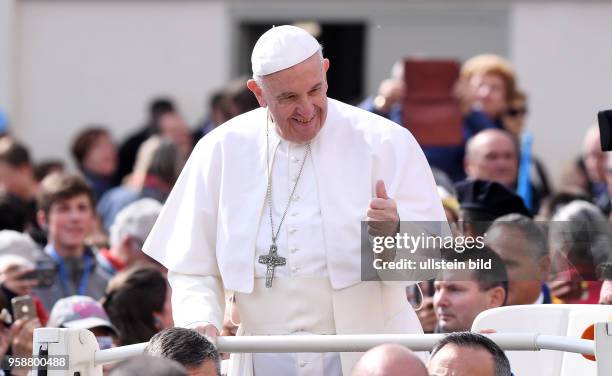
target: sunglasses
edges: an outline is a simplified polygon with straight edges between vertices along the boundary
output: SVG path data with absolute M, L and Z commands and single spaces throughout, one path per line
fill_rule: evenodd
M 513 117 L 523 116 L 528 113 L 528 112 L 527 108 L 511 108 L 506 111 L 506 116 Z

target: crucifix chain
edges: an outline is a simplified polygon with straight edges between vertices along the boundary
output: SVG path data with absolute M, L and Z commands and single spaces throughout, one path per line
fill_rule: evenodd
M 276 242 L 297 187 L 302 174 L 305 163 L 311 151 L 310 142 L 306 143 L 306 151 L 303 159 L 294 185 L 292 189 L 286 206 L 280 220 L 278 227 L 275 232 L 272 211 L 272 178 L 270 158 L 269 147 L 269 130 L 268 123 L 269 115 L 267 115 L 266 130 L 266 141 L 268 182 L 266 196 L 269 208 L 269 215 L 271 227 L 271 235 L 272 243 L 270 248 L 269 255 L 260 255 L 258 262 L 267 266 L 266 277 L 266 287 L 269 288 L 272 286 L 272 281 L 274 277 L 274 268 L 277 266 L 281 266 L 286 264 L 286 258 L 277 255 L 277 247 Z M 274 152 L 273 159 L 276 152 Z

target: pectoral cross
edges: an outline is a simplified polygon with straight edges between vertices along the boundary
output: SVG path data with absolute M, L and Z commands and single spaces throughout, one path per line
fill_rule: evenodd
M 286 264 L 286 258 L 277 255 L 277 248 L 276 244 L 271 244 L 269 254 L 259 256 L 258 262 L 261 264 L 267 265 L 266 276 L 266 288 L 272 288 L 272 281 L 274 277 L 274 269 L 278 266 L 282 266 Z

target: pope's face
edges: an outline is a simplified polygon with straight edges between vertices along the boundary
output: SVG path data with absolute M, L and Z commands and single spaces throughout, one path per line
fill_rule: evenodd
M 253 80 L 249 80 L 248 87 L 256 96 L 261 106 L 268 108 L 280 136 L 284 139 L 292 142 L 303 143 L 310 141 L 316 136 L 324 124 L 327 113 L 327 85 L 326 74 L 330 62 L 325 58 L 322 62 L 318 52 L 306 60 L 292 67 L 263 77 L 261 81 L 261 86 Z

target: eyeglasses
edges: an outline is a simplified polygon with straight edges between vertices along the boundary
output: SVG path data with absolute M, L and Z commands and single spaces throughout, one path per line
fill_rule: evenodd
M 513 117 L 523 116 L 528 113 L 528 112 L 527 108 L 511 108 L 506 111 L 506 116 Z

